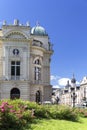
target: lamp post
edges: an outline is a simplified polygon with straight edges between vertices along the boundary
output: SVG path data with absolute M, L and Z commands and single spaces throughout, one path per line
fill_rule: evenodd
M 75 100 L 77 96 L 74 91 L 71 95 L 71 96 L 73 103 L 73 107 L 75 107 Z

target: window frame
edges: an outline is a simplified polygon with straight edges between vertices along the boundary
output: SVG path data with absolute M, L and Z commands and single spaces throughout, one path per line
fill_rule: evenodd
M 11 63 L 11 79 L 17 80 L 20 79 L 20 72 L 21 66 L 21 62 L 19 61 L 12 60 Z M 13 70 L 12 71 L 12 69 L 13 69 Z

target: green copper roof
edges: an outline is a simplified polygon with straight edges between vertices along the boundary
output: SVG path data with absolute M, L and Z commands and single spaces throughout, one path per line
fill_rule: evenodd
M 31 29 L 31 34 L 36 35 L 47 35 L 46 30 L 41 26 L 38 25 L 36 26 Z

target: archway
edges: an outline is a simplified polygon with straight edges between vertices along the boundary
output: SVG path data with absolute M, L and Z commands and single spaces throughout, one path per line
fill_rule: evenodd
M 41 94 L 39 90 L 36 92 L 36 102 L 39 103 L 41 102 Z
M 10 93 L 10 98 L 13 99 L 19 99 L 20 97 L 20 90 L 17 88 L 13 88 Z

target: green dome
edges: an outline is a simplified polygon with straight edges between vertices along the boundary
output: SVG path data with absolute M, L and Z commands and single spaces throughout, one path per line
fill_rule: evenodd
M 36 26 L 31 29 L 31 34 L 36 35 L 47 35 L 46 30 L 41 26 L 38 25 Z

